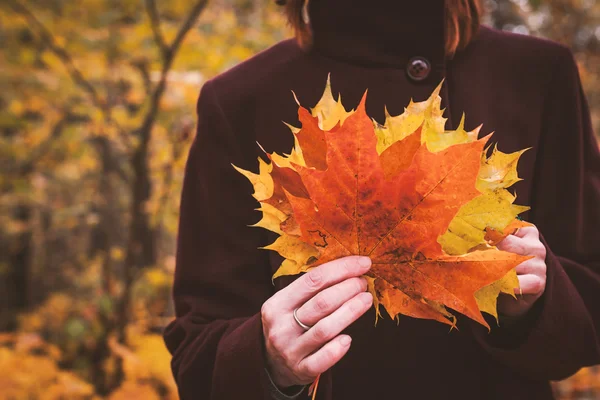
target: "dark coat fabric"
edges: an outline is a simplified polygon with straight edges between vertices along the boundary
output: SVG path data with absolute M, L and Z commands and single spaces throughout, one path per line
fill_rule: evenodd
M 492 139 L 504 153 L 530 147 L 519 163 L 520 182 L 513 187 L 518 196 L 517 204 L 530 205 L 532 210 L 523 217 L 537 225 L 547 248 L 547 288 L 533 309 L 518 325 L 488 329 L 461 318 L 456 331 L 436 322 L 401 317 L 398 324 L 386 317 L 375 326 L 372 309 L 345 331 L 354 338 L 350 351 L 338 364 L 322 376 L 317 399 L 552 399 L 549 381 L 566 378 L 583 366 L 600 363 L 600 157 L 574 58 L 567 48 L 549 41 L 482 28 L 468 47 L 447 59 L 444 50 L 444 0 L 421 2 L 378 0 L 351 3 L 340 0 L 312 0 L 309 7 L 315 46 L 304 52 L 293 39 L 283 41 L 203 84 L 197 105 L 198 130 L 186 165 L 181 207 L 174 292 L 177 317 L 165 330 L 165 341 L 173 356 L 172 366 L 182 400 L 269 399 L 260 312 L 262 303 L 294 278 L 270 279 L 282 260 L 276 253 L 257 249 L 272 242 L 276 237 L 265 230 L 247 227 L 260 219 L 250 183 L 232 168 L 232 163 L 245 169 L 258 171 L 257 157 L 263 155 L 256 142 L 270 152 L 290 152 L 294 139 L 282 120 L 299 127 L 293 90 L 303 106 L 313 107 L 322 94 L 329 72 L 334 94 L 340 93 L 346 109 L 355 108 L 368 87 L 367 113 L 383 124 L 385 105 L 393 116 L 400 113 L 410 100 L 421 101 L 445 78 L 442 94 L 447 126 L 455 128 L 465 112 L 468 130 L 483 123 L 482 135 L 494 131 Z M 426 80 L 417 82 L 407 76 L 406 65 L 413 56 L 424 56 L 433 66 Z

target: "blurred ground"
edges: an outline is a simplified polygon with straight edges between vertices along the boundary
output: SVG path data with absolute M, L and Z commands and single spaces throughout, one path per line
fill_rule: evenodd
M 185 158 L 194 133 L 194 107 L 202 82 L 290 35 L 273 2 L 254 0 L 85 0 L 77 2 L 64 0 L 3 0 L 0 5 L 0 135 L 0 305 L 0 399 L 177 399 L 169 368 L 169 356 L 162 343 L 161 330 L 172 317 L 171 288 L 179 197 Z M 595 0 L 488 0 L 486 22 L 501 29 L 549 37 L 569 45 L 575 53 L 592 112 L 596 133 L 600 131 L 600 5 Z M 554 386 L 559 399 L 600 399 L 600 368 L 589 368 Z

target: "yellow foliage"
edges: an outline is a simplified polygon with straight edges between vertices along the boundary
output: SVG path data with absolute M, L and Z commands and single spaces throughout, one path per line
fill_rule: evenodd
M 168 392 L 166 399 L 177 400 L 177 388 L 170 367 L 171 357 L 164 344 L 162 336 L 153 334 L 142 334 L 133 328 L 128 330 L 130 348 L 122 346 L 113 341 L 111 345 L 112 350 L 122 359 L 125 375 L 125 381 L 122 387 L 115 393 L 115 397 L 110 400 L 136 398 L 145 399 L 145 397 L 120 397 L 126 394 L 131 396 L 145 394 L 157 393 L 157 389 Z M 138 390 L 141 394 L 136 394 Z
M 563 381 L 553 383 L 557 399 L 569 400 L 598 398 L 596 397 L 600 392 L 600 366 L 592 366 L 594 367 L 583 368 L 571 377 Z
M 23 112 L 25 108 L 22 102 L 18 100 L 14 100 L 10 103 L 9 110 L 13 113 L 19 115 Z
M 94 394 L 94 387 L 74 374 L 60 369 L 57 365 L 56 359 L 49 354 L 48 345 L 39 338 L 34 338 L 30 335 L 14 335 L 9 342 L 0 346 L 0 387 L 0 399 L 32 399 L 49 400 L 70 399 L 77 400 L 92 399 Z M 30 343 L 24 346 L 22 341 L 35 342 L 36 344 Z M 54 351 L 50 346 L 50 352 Z
M 152 386 L 146 384 L 142 384 L 135 382 L 129 381 L 125 381 L 119 388 L 108 397 L 108 400 L 163 400 Z
M 43 328 L 48 328 L 52 330 L 61 329 L 64 325 L 72 310 L 73 302 L 72 298 L 65 294 L 61 293 L 57 293 L 50 296 L 43 305 L 34 312 L 20 316 L 20 325 L 22 330 L 28 332 L 35 332 L 40 330 Z
M 171 284 L 172 276 L 168 274 L 163 270 L 158 268 L 153 268 L 148 270 L 145 274 L 145 278 L 152 286 L 157 287 L 167 286 Z
M 113 246 L 110 250 L 110 258 L 116 261 L 121 261 L 123 260 L 125 255 L 124 253 L 124 249 L 121 247 L 117 246 Z

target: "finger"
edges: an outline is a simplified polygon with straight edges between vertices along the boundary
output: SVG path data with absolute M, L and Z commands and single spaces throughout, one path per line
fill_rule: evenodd
M 544 261 L 546 257 L 546 247 L 538 239 L 528 236 L 521 238 L 513 235 L 509 235 L 504 240 L 497 244 L 497 248 L 501 250 L 517 254 L 529 256 L 534 256 Z
M 310 326 L 316 324 L 318 321 L 334 312 L 346 302 L 358 294 L 367 290 L 367 281 L 363 278 L 355 277 L 347 279 L 324 290 L 319 293 L 299 308 L 297 312 L 297 317 L 305 324 Z
M 496 245 L 497 248 L 501 250 L 521 255 L 527 255 L 527 245 L 526 241 L 522 238 L 518 237 L 514 235 L 509 235 Z
M 526 226 L 518 229 L 514 234 L 514 236 L 521 238 L 527 238 L 525 237 L 539 239 L 539 232 L 536 226 Z
M 518 275 L 526 275 L 531 274 L 539 276 L 546 276 L 546 264 L 542 261 L 536 258 L 532 258 L 527 260 L 520 264 L 516 267 L 516 271 Z
M 346 302 L 339 308 L 330 315 L 320 320 L 309 330 L 298 338 L 295 351 L 294 351 L 297 356 L 301 358 L 315 351 L 340 333 L 348 326 L 355 321 L 367 311 L 371 307 L 373 299 L 371 294 L 363 292 L 355 296 Z
M 303 304 L 317 293 L 324 289 L 340 282 L 346 279 L 362 275 L 368 271 L 371 265 L 371 261 L 368 257 L 360 256 L 349 256 L 332 261 L 324 264 L 311 270 L 297 279 L 285 288 L 274 294 L 281 299 L 280 306 L 285 310 L 290 311 L 298 307 Z
M 317 351 L 304 359 L 298 364 L 298 368 L 301 375 L 307 377 L 308 381 L 307 383 L 312 381 L 317 376 L 323 373 L 332 367 L 346 354 L 350 347 L 351 339 L 349 335 L 339 335 L 327 343 Z
M 515 288 L 515 294 L 530 295 L 537 295 L 544 292 L 545 288 L 546 281 L 544 277 L 536 276 L 538 275 L 529 274 L 527 275 L 522 275 L 518 276 L 520 288 Z

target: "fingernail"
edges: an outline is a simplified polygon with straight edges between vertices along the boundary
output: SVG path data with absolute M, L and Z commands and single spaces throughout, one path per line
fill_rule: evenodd
M 358 261 L 358 264 L 362 267 L 367 267 L 371 266 L 371 259 L 368 257 L 360 257 Z
M 341 344 L 346 347 L 347 346 L 349 346 L 352 340 L 350 336 L 342 336 L 340 340 Z

